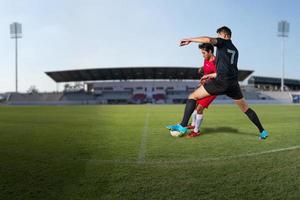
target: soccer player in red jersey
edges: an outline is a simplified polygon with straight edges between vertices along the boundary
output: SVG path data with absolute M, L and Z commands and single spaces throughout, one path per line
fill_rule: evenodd
M 213 45 L 205 43 L 203 44 L 199 44 L 199 48 L 202 54 L 204 59 L 204 63 L 203 67 L 200 68 L 200 73 L 202 74 L 203 72 L 204 76 L 200 79 L 200 85 L 204 85 L 206 81 L 209 81 L 208 74 L 215 74 L 217 70 L 216 69 L 215 62 L 214 49 Z M 204 109 L 209 107 L 209 106 L 214 100 L 217 96 L 209 96 L 202 99 L 198 100 L 197 101 L 197 106 L 192 115 L 192 125 L 187 127 L 194 130 L 185 137 L 191 138 L 192 137 L 196 137 L 200 135 L 200 127 L 203 120 L 203 113 Z

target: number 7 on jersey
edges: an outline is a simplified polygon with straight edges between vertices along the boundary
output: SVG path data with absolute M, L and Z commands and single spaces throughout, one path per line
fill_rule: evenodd
M 234 64 L 234 58 L 236 51 L 229 49 L 227 49 L 227 52 L 231 54 L 232 54 L 231 57 L 231 63 L 229 64 Z

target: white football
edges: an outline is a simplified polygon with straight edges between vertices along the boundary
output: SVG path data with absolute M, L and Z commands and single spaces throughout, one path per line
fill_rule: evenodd
M 183 134 L 184 136 L 184 134 L 178 131 L 176 131 L 170 130 L 170 132 L 171 136 L 176 137 L 181 137 Z

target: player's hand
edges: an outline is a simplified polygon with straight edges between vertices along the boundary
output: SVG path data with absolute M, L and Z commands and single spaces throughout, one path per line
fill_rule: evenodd
M 198 83 L 198 87 L 205 85 L 206 83 L 209 79 L 210 78 L 206 78 L 202 79 L 201 77 L 199 84 Z
M 188 39 L 184 39 L 180 41 L 180 46 L 183 46 L 188 45 L 192 42 Z
M 200 86 L 205 84 L 208 79 L 201 79 L 200 82 L 199 86 L 200 84 Z
M 207 80 L 209 79 L 207 75 L 204 75 L 200 80 L 199 86 L 204 85 Z
M 201 79 L 201 80 L 203 79 L 207 80 L 205 79 L 212 79 L 216 78 L 216 73 L 211 73 L 213 74 L 208 74 L 203 76 Z
M 204 72 L 203 66 L 201 66 L 198 70 L 198 74 L 200 74 Z
M 204 83 L 208 78 L 209 80 L 209 75 L 204 75 L 200 80 L 201 84 L 203 82 Z

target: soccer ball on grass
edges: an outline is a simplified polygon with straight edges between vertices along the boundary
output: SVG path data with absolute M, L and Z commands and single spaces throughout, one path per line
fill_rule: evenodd
M 178 131 L 170 130 L 170 132 L 171 136 L 176 137 L 180 137 L 184 135 L 185 134 Z

